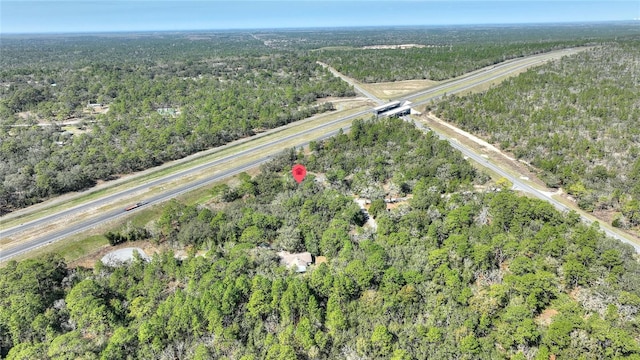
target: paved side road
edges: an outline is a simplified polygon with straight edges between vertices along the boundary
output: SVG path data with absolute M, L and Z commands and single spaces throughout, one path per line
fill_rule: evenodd
M 516 176 L 513 176 L 495 164 L 475 152 L 470 148 L 468 148 L 459 142 L 441 133 L 428 128 L 418 121 L 405 116 L 405 120 L 413 122 L 416 127 L 424 131 L 434 131 L 440 138 L 449 142 L 451 146 L 462 152 L 464 155 L 483 166 L 506 178 L 512 182 L 514 190 L 519 190 L 531 194 L 537 198 L 543 200 L 550 202 L 554 207 L 560 211 L 566 212 L 574 210 L 545 193 L 527 184 Z M 634 247 L 636 252 L 640 254 L 640 245 L 632 240 L 621 235 L 609 229 L 607 225 L 601 224 L 601 229 L 608 235 Z M 593 221 L 581 213 L 580 216 L 585 223 L 589 224 Z

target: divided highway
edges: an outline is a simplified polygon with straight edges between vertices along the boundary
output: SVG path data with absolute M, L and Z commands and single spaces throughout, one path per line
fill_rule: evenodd
M 31 231 L 55 224 L 66 224 L 67 219 L 81 215 L 87 216 L 87 220 L 75 222 L 57 231 L 51 231 L 28 241 L 20 242 L 13 246 L 1 247 L 0 262 L 5 261 L 15 256 L 56 241 L 64 239 L 74 234 L 85 231 L 127 215 L 122 208 L 101 212 L 94 211 L 108 205 L 119 204 L 125 199 L 145 191 L 151 187 L 159 187 L 193 175 L 200 174 L 213 167 L 228 164 L 223 171 L 165 190 L 158 194 L 143 200 L 149 205 L 159 203 L 214 182 L 219 181 L 254 167 L 267 161 L 272 157 L 266 150 L 294 142 L 295 146 L 303 146 L 307 144 L 309 135 L 318 140 L 332 136 L 339 131 L 334 128 L 339 125 L 345 130 L 351 127 L 351 120 L 371 114 L 371 109 L 330 121 L 295 134 L 279 138 L 271 142 L 259 145 L 183 171 L 167 175 L 161 178 L 114 193 L 27 223 L 0 231 L 0 239 L 11 237 L 18 237 Z M 580 51 L 580 49 L 567 49 L 513 60 L 486 68 L 406 97 L 402 100 L 415 100 L 413 106 L 436 100 L 446 94 L 455 94 L 511 74 L 536 64 Z M 467 156 L 502 175 L 502 170 L 460 144 L 439 134 Z M 536 196 L 550 202 L 559 209 L 567 209 L 564 205 L 507 174 L 506 175 L 518 188 L 530 192 Z M 640 246 L 604 228 L 609 235 L 631 244 L 640 252 Z M 90 218 L 86 215 L 92 211 L 97 213 Z M 418 127 L 425 128 L 422 124 L 414 121 Z M 379 104 L 380 99 L 370 96 Z M 241 160 L 255 158 L 251 161 Z
M 224 179 L 255 167 L 271 159 L 273 155 L 262 156 L 257 160 L 237 166 L 239 159 L 260 154 L 269 148 L 286 143 L 294 139 L 318 132 L 322 134 L 315 138 L 318 140 L 335 135 L 339 130 L 330 130 L 334 125 L 349 122 L 340 128 L 347 128 L 352 120 L 366 115 L 371 112 L 367 110 L 337 119 L 292 135 L 282 137 L 275 141 L 256 146 L 180 172 L 167 175 L 163 177 L 80 205 L 15 227 L 0 231 L 0 238 L 19 236 L 27 231 L 43 228 L 51 223 L 64 223 L 66 219 L 115 203 L 120 202 L 152 187 L 166 185 L 190 176 L 195 175 L 219 165 L 228 163 L 228 169 L 199 180 L 189 182 L 179 187 L 167 189 L 160 194 L 145 199 L 146 204 L 142 207 L 165 201 L 208 184 Z M 3 246 L 0 255 L 0 263 L 12 257 L 55 241 L 60 240 L 82 231 L 88 230 L 103 223 L 122 217 L 130 213 L 120 208 L 113 210 L 102 212 L 84 221 L 71 224 L 59 231 L 55 231 L 28 241 L 22 242 L 14 246 L 6 248 Z M 298 143 L 297 146 L 305 146 L 309 141 Z

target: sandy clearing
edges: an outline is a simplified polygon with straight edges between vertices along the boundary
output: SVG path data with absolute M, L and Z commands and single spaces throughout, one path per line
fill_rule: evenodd
M 559 314 L 559 313 L 556 309 L 550 308 L 546 308 L 540 315 L 533 320 L 540 325 L 547 326 L 549 326 L 552 322 L 554 317 Z
M 134 253 L 137 251 L 141 258 L 149 262 L 151 258 L 144 252 L 144 250 L 138 247 L 127 247 L 112 251 L 104 255 L 101 259 L 103 263 L 109 266 L 118 266 L 134 260 Z
M 457 133 L 472 141 L 481 146 L 489 150 L 500 154 L 508 159 L 512 161 L 516 161 L 516 159 L 508 155 L 489 143 L 481 139 L 474 135 L 456 127 L 444 121 L 436 116 L 430 111 L 427 116 L 434 121 L 442 125 L 447 127 Z
M 365 205 L 367 201 L 366 199 L 360 198 L 354 198 L 354 200 L 359 206 L 364 213 L 365 213 L 368 218 L 365 224 L 365 226 L 369 226 L 375 233 L 377 230 L 377 223 L 373 217 L 368 213 L 368 209 Z
M 427 46 L 428 45 L 420 44 L 401 44 L 399 45 L 377 45 L 365 46 L 361 48 L 364 49 L 400 49 L 419 48 L 426 48 Z
M 141 241 L 127 242 L 115 246 L 105 245 L 100 247 L 80 258 L 68 263 L 69 267 L 75 267 L 94 268 L 96 261 L 101 260 L 103 257 L 112 252 L 128 248 L 132 248 L 141 249 L 144 254 L 149 257 L 152 257 L 160 252 L 169 249 L 164 245 L 155 245 L 148 240 L 139 240 Z
M 422 80 L 408 80 L 391 82 L 369 83 L 362 83 L 361 86 L 373 94 L 377 97 L 390 100 L 390 99 L 399 97 L 432 87 L 439 84 L 440 82 L 424 79 Z

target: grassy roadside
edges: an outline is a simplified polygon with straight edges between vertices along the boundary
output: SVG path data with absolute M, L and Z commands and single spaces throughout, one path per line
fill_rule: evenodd
M 130 225 L 143 227 L 155 219 L 161 214 L 162 206 L 151 206 L 135 213 L 125 218 L 121 218 L 112 222 L 101 225 L 90 230 L 72 235 L 64 240 L 51 243 L 35 249 L 29 252 L 18 255 L 11 259 L 19 261 L 26 259 L 33 258 L 52 252 L 60 254 L 67 263 L 73 262 L 111 248 L 106 237 L 104 235 L 107 231 L 121 228 L 130 223 Z M 137 246 L 135 242 L 129 242 L 127 246 Z M 0 263 L 0 267 L 6 266 L 9 261 Z
M 21 261 L 26 259 L 35 258 L 50 253 L 59 253 L 65 260 L 68 263 L 96 252 L 99 249 L 109 245 L 107 239 L 102 235 L 77 234 L 67 239 L 63 242 L 58 242 L 46 245 L 35 249 L 27 253 L 24 253 L 16 256 L 7 261 L 0 263 L 0 267 L 4 267 L 12 261 Z
M 108 231 L 122 228 L 130 224 L 137 227 L 144 227 L 161 215 L 163 206 L 159 204 L 142 209 L 128 216 L 84 232 L 78 233 L 64 240 L 52 243 L 19 255 L 11 259 L 19 261 L 40 256 L 49 253 L 59 253 L 67 263 L 92 263 L 104 253 L 118 248 L 110 246 L 104 234 Z M 214 196 L 211 191 L 211 186 L 206 186 L 178 196 L 177 200 L 188 205 L 206 203 L 212 200 Z M 237 175 L 217 182 L 212 185 L 225 183 L 231 186 L 238 182 Z M 139 247 L 150 242 L 146 241 L 127 242 L 119 245 L 129 247 Z M 247 171 L 252 175 L 258 173 L 258 170 Z M 9 262 L 0 262 L 0 267 L 6 266 Z
M 495 78 L 495 74 L 490 74 L 490 73 L 480 76 L 469 81 L 471 82 L 484 81 L 488 79 L 493 79 L 488 83 L 480 84 L 456 93 L 456 96 L 462 96 L 474 92 L 480 92 L 485 91 L 489 88 L 497 85 L 506 79 L 517 75 L 529 69 L 529 68 L 538 64 L 538 62 L 532 62 L 531 64 L 513 72 L 509 73 L 512 70 L 523 66 L 523 64 L 515 64 L 501 69 L 501 73 L 507 73 L 503 75 Z M 446 89 L 438 90 L 438 91 L 420 96 L 411 100 L 414 102 L 421 102 L 433 96 L 438 96 L 453 93 L 468 86 L 468 82 L 464 81 Z

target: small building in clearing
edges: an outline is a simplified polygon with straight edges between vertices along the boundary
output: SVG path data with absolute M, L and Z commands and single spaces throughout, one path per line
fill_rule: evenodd
M 280 259 L 280 263 L 288 268 L 293 268 L 297 273 L 306 272 L 308 266 L 313 263 L 313 258 L 310 252 L 296 253 L 290 253 L 286 251 L 281 251 L 277 253 Z

